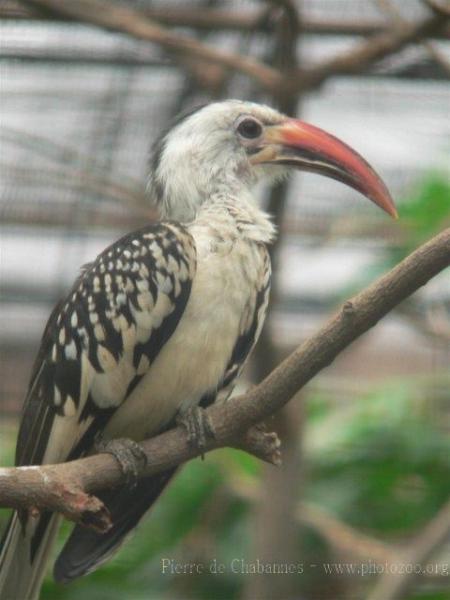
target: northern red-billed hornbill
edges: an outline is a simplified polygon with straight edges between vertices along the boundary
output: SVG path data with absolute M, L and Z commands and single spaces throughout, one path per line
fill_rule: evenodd
M 385 185 L 362 157 L 338 139 L 313 126 L 285 116 L 266 106 L 231 100 L 205 106 L 180 118 L 154 146 L 148 186 L 149 200 L 158 207 L 162 220 L 129 234 L 114 243 L 83 269 L 66 298 L 55 307 L 46 327 L 29 386 L 17 444 L 16 465 L 59 463 L 92 452 L 99 432 L 106 441 L 125 437 L 137 442 L 169 428 L 179 416 L 190 426 L 200 423 L 198 408 L 228 396 L 260 333 L 267 307 L 270 284 L 270 263 L 267 248 L 276 234 L 269 216 L 260 209 L 251 189 L 261 179 L 275 180 L 285 176 L 291 167 L 311 171 L 342 181 L 365 195 L 392 216 L 397 214 Z M 170 470 L 101 496 L 112 513 L 113 527 L 103 535 L 76 525 L 56 563 L 55 578 L 64 583 L 91 571 L 112 555 L 164 488 L 174 471 Z M 16 512 L 5 535 L 0 560 L 0 586 L 2 600 L 37 598 L 50 549 L 60 517 L 46 512 L 37 518 Z

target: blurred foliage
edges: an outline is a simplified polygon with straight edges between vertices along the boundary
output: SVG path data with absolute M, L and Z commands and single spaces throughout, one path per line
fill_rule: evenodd
M 423 243 L 450 225 L 450 181 L 446 175 L 438 172 L 428 174 L 425 179 L 417 184 L 407 197 L 400 199 L 399 203 L 399 220 L 392 225 L 395 236 L 394 244 L 386 246 L 381 256 L 368 268 L 364 268 L 359 275 L 355 284 L 341 291 L 343 298 L 356 290 L 369 283 L 374 279 L 393 267 L 410 253 Z
M 311 421 L 315 424 L 309 428 L 310 441 L 307 445 L 310 473 L 309 498 L 340 517 L 346 522 L 367 532 L 392 538 L 408 533 L 426 523 L 450 495 L 450 441 L 447 428 L 439 428 L 439 418 L 429 409 L 438 398 L 433 398 L 429 386 L 413 379 L 394 382 L 375 390 L 345 408 L 337 405 L 333 398 L 315 397 L 310 404 Z M 450 387 L 450 377 L 444 382 Z
M 403 236 L 403 242 L 402 247 L 392 249 L 391 259 L 394 264 L 403 258 L 405 254 L 412 251 L 422 243 L 446 227 L 450 225 L 450 180 L 444 174 L 434 173 L 428 175 L 426 179 L 420 184 L 406 200 L 401 201 L 400 218 L 398 223 L 402 230 Z

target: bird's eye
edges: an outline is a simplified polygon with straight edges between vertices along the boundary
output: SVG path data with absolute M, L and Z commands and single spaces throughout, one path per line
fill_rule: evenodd
M 239 124 L 237 128 L 237 132 L 244 138 L 249 139 L 255 139 L 261 136 L 263 129 L 261 124 L 257 121 L 251 118 L 244 118 Z

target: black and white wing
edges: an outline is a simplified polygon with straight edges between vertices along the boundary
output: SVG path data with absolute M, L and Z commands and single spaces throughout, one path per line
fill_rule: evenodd
M 193 239 L 183 227 L 170 223 L 158 223 L 127 235 L 108 248 L 83 270 L 66 299 L 55 308 L 46 327 L 25 405 L 17 447 L 17 464 L 36 464 L 60 461 L 82 455 L 89 447 L 86 433 L 94 434 L 120 405 L 147 370 L 175 329 L 185 309 L 195 271 L 196 257 Z
M 169 222 L 151 225 L 125 236 L 108 248 L 83 270 L 66 299 L 56 306 L 48 321 L 34 367 L 20 427 L 16 453 L 16 465 L 27 465 L 61 462 L 84 455 L 90 449 L 96 432 L 100 430 L 145 373 L 174 331 L 185 309 L 196 268 L 196 252 L 193 239 L 183 226 Z M 15 514 L 5 536 L 0 558 L 0 591 L 14 589 L 16 595 L 29 598 L 41 577 L 37 572 L 45 561 L 44 557 L 51 542 L 49 514 L 44 514 L 32 524 L 26 515 L 19 515 L 23 527 Z

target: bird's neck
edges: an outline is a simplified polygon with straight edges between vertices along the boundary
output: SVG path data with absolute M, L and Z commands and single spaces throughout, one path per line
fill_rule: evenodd
M 167 218 L 182 222 L 192 222 L 203 207 L 224 197 L 249 200 L 250 190 L 254 183 L 254 176 L 250 170 L 243 171 L 237 163 L 233 162 L 233 157 L 225 164 L 219 160 L 210 160 L 206 162 L 194 153 L 187 152 L 182 156 L 178 153 L 172 153 L 154 166 L 148 181 L 149 200 L 156 205 L 162 218 Z
M 177 169 L 169 168 L 166 161 L 155 169 L 149 179 L 148 189 L 151 200 L 156 203 L 161 218 L 192 224 L 196 223 L 201 224 L 210 223 L 224 229 L 232 230 L 248 239 L 268 244 L 275 238 L 275 228 L 269 216 L 257 206 L 251 191 L 253 180 L 250 172 L 240 172 L 228 164 L 228 168 L 213 161 L 207 165 L 198 163 L 194 167 L 188 160 L 183 163 L 177 162 Z
M 207 228 L 229 238 L 239 237 L 254 242 L 268 244 L 274 240 L 276 233 L 276 229 L 269 215 L 259 208 L 249 193 L 245 194 L 241 192 L 238 197 L 228 194 L 219 193 L 215 194 L 206 202 L 202 204 L 191 224 L 195 228 Z

